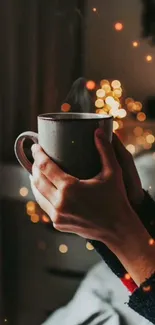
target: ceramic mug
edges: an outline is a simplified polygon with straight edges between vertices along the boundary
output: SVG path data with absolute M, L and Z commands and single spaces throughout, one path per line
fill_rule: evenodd
M 39 143 L 46 154 L 66 172 L 73 176 L 83 179 L 88 179 L 93 177 L 99 173 L 101 169 L 101 164 L 100 157 L 95 145 L 94 138 L 94 133 L 97 128 L 102 128 L 110 143 L 112 139 L 113 121 L 112 116 L 92 113 L 49 113 L 47 114 L 38 115 L 38 134 L 33 132 L 25 132 L 19 135 L 15 143 L 15 154 L 20 164 L 30 173 L 32 172 L 32 164 L 28 159 L 25 154 L 23 146 L 25 139 L 30 139 L 35 143 Z

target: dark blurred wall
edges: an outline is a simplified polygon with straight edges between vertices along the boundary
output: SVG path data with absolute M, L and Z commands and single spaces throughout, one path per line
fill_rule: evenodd
M 148 40 L 142 40 L 141 37 L 142 28 L 141 24 L 142 4 L 142 0 L 111 0 L 107 1 L 95 0 L 88 0 L 87 13 L 85 41 L 85 72 L 87 77 L 92 79 L 113 78 L 119 79 L 124 87 L 128 96 L 133 96 L 138 100 L 143 100 L 150 95 L 155 95 L 155 47 L 150 46 Z M 123 30 L 119 32 L 115 32 L 114 25 L 117 22 L 122 22 L 124 26 Z M 145 57 L 151 54 L 153 58 L 152 62 L 146 62 Z M 140 43 L 138 47 L 134 48 L 131 43 L 136 40 Z M 95 13 L 93 10 L 94 6 L 97 10 Z

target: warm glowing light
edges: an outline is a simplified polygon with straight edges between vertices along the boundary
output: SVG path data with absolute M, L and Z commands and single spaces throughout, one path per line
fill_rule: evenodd
M 29 201 L 29 203 L 28 201 L 26 205 L 27 213 L 27 214 L 31 214 L 30 215 L 35 212 L 35 208 L 36 206 L 35 202 L 31 201 Z
M 97 99 L 95 102 L 95 106 L 98 108 L 102 108 L 104 105 L 104 101 L 101 99 Z
M 126 106 L 127 105 L 134 102 L 135 101 L 131 98 L 126 98 L 125 101 Z
M 146 57 L 146 61 L 149 62 L 151 62 L 153 58 L 152 57 L 151 55 L 147 55 Z
M 94 7 L 92 10 L 94 11 L 92 12 L 96 12 L 97 10 L 98 9 Z
M 122 95 L 122 89 L 120 88 L 116 89 L 114 89 L 114 95 L 118 97 L 119 99 Z
M 115 130 L 119 129 L 119 123 L 117 121 L 113 121 L 113 131 L 117 131 Z
M 141 122 L 145 121 L 146 119 L 146 114 L 142 112 L 141 112 L 137 114 L 137 119 Z
M 4 319 L 5 324 L 7 321 L 7 319 Z
M 96 86 L 95 82 L 93 80 L 89 80 L 88 82 L 87 80 L 86 87 L 88 90 L 94 90 Z
M 31 215 L 31 221 L 34 223 L 38 223 L 39 221 L 39 215 L 34 213 L 32 214 Z
M 131 278 L 129 274 L 127 272 L 124 277 L 125 277 L 126 280 L 129 280 Z
M 50 221 L 49 217 L 45 215 L 42 215 L 42 221 L 46 223 L 49 223 Z
M 64 254 L 68 252 L 68 248 L 67 245 L 63 244 L 62 243 L 59 247 L 59 251 Z
M 136 143 L 139 145 L 144 145 L 146 142 L 144 137 L 142 136 L 138 136 L 136 139 Z
M 154 143 L 155 139 L 155 137 L 151 134 L 150 134 L 146 136 L 146 139 L 147 143 L 151 144 Z
M 111 109 L 111 107 L 109 105 L 105 104 L 104 107 L 104 112 L 108 113 Z
M 131 112 L 136 112 L 136 106 L 135 102 L 129 102 L 127 105 L 127 109 Z
M 97 109 L 96 112 L 96 114 L 101 114 L 106 115 L 108 113 L 103 110 L 105 109 Z
M 28 189 L 26 187 L 22 187 L 19 191 L 20 195 L 24 197 L 26 197 L 28 194 Z
M 119 129 L 123 128 L 123 121 L 121 120 L 118 121 L 119 127 Z
M 143 128 L 139 127 L 135 127 L 133 131 L 133 132 L 135 135 L 136 136 L 141 136 L 143 133 Z
M 152 238 L 150 238 L 149 241 L 149 245 L 151 246 L 155 244 L 155 240 Z
M 127 113 L 125 109 L 121 109 L 119 110 L 118 111 L 118 118 L 122 118 L 126 117 Z
M 116 80 L 114 80 L 113 82 L 112 80 L 111 86 L 115 89 L 122 87 L 121 86 L 121 85 L 120 81 Z
M 105 90 L 103 89 L 98 89 L 96 92 L 96 96 L 100 98 L 103 98 L 105 95 Z
M 105 103 L 111 106 L 112 105 L 114 105 L 112 104 L 116 102 L 115 101 L 113 97 L 110 96 L 106 97 L 105 102 Z
M 122 31 L 123 29 L 123 24 L 121 22 L 117 22 L 114 26 L 116 31 Z
M 100 85 L 101 87 L 105 85 L 110 85 L 110 82 L 108 80 L 104 79 L 100 81 Z
M 61 111 L 65 112 L 69 112 L 71 109 L 71 105 L 67 103 L 63 103 L 61 106 Z
M 143 290 L 144 292 L 148 292 L 151 291 L 151 286 L 143 286 Z
M 142 107 L 142 103 L 141 103 L 137 101 L 138 102 L 135 102 L 136 107 L 136 111 L 141 111 Z
M 86 248 L 90 251 L 94 249 L 93 245 L 91 243 L 87 242 L 86 244 Z
M 133 155 L 135 152 L 135 146 L 131 144 L 128 144 L 126 147 L 127 150 Z
M 102 84 L 102 89 L 105 90 L 106 93 L 109 93 L 111 90 L 111 88 L 109 84 L 104 84 L 103 86 Z
M 133 41 L 132 43 L 133 47 L 138 47 L 139 45 L 140 44 L 136 41 Z
M 109 114 L 113 116 L 114 118 L 118 116 L 118 114 L 119 110 L 115 107 L 113 107 L 109 112 Z

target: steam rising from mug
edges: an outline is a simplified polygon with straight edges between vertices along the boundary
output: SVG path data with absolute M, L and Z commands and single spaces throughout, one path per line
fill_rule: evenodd
M 64 102 L 70 104 L 71 108 L 71 112 L 77 112 L 90 113 L 94 112 L 94 106 L 92 98 L 89 91 L 86 86 L 87 81 L 85 78 L 81 77 L 82 78 L 78 78 L 73 84 Z

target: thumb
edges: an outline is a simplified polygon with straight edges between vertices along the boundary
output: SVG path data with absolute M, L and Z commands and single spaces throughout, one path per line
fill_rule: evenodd
M 105 173 L 106 172 L 115 169 L 118 164 L 112 146 L 105 135 L 103 130 L 99 128 L 95 132 L 95 144 L 98 151 L 100 155 L 102 164 Z

